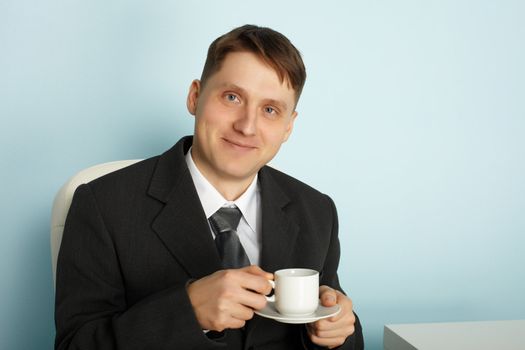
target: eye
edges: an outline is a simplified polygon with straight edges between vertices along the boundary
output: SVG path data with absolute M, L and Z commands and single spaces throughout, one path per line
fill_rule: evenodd
M 265 113 L 272 114 L 272 115 L 277 113 L 277 112 L 273 107 L 267 106 L 269 107 L 264 107 L 264 109 Z
M 234 94 L 230 93 L 227 93 L 225 96 L 226 100 L 230 102 L 239 102 L 239 101 L 238 97 Z

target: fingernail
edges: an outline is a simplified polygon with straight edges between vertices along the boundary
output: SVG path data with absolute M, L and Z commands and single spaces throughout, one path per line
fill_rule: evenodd
M 335 297 L 331 294 L 328 294 L 326 298 L 327 301 L 335 301 Z

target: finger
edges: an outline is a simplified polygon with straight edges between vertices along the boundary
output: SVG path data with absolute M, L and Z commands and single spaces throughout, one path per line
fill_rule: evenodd
M 323 319 L 312 323 L 311 324 L 310 328 L 316 333 L 317 331 L 324 330 L 328 330 L 334 328 L 333 322 L 331 322 L 326 319 Z
M 328 329 L 322 329 L 310 328 L 309 333 L 321 338 L 336 338 L 343 337 L 345 338 L 354 333 L 354 324 L 341 324 L 337 327 Z
M 222 284 L 234 288 L 239 287 L 245 289 L 251 290 L 261 294 L 268 294 L 271 290 L 271 286 L 268 280 L 260 275 L 252 274 L 248 268 L 244 268 L 242 269 L 236 269 L 222 270 L 221 272 L 220 279 Z
M 341 328 L 341 327 L 354 326 L 356 319 L 354 313 L 350 310 L 346 309 L 342 309 L 339 314 L 330 318 L 320 320 L 315 322 L 310 325 L 311 329 L 318 331 L 326 331 Z
M 349 326 L 346 330 L 342 328 L 331 329 L 325 330 L 320 330 L 316 329 L 316 323 L 307 324 L 307 330 L 309 337 L 315 344 L 331 348 L 343 344 L 347 337 L 352 334 L 354 330 L 353 326 Z
M 241 319 L 232 318 L 228 327 L 226 328 L 234 329 L 238 329 L 244 327 L 246 323 L 246 321 Z
M 313 326 L 316 330 L 330 330 L 350 326 L 354 326 L 356 319 L 354 313 L 351 311 L 345 310 L 341 310 L 339 314 L 330 318 L 325 319 L 317 321 Z
M 221 323 L 214 329 L 213 330 L 220 332 L 224 331 L 226 329 L 238 329 L 244 327 L 247 321 L 230 316 L 228 318 Z
M 272 287 L 269 281 L 272 278 L 266 278 L 269 276 L 273 278 L 272 275 L 261 270 L 264 274 L 254 274 L 250 272 L 245 271 L 241 271 L 239 278 L 239 282 L 241 287 L 261 294 L 266 295 L 270 293 L 272 289 Z
M 236 306 L 231 308 L 231 317 L 232 317 L 239 320 L 246 321 L 252 319 L 254 315 L 254 312 L 252 308 L 237 304 Z
M 268 280 L 273 280 L 273 274 L 265 271 L 257 265 L 252 265 L 241 269 L 242 270 L 249 273 L 260 276 Z
M 353 313 L 350 309 L 350 311 L 345 308 L 341 307 L 341 309 L 339 313 L 331 317 L 326 319 L 326 321 L 333 323 L 335 323 L 348 318 L 350 322 L 350 317 L 353 317 Z
M 321 303 L 324 306 L 328 307 L 336 305 L 337 301 L 337 295 L 335 290 L 327 286 L 322 285 L 324 286 L 320 286 L 319 291 Z
M 341 306 L 341 311 L 337 314 L 329 318 L 328 320 L 335 322 L 346 317 L 353 319 L 352 322 L 353 324 L 355 321 L 355 316 L 353 313 L 353 304 L 351 299 L 349 298 L 344 294 L 338 291 L 336 291 L 337 299 L 337 304 Z
M 313 323 L 311 323 L 310 328 L 314 334 L 318 334 L 320 332 L 324 332 L 329 331 L 340 328 L 340 326 L 339 322 L 334 322 L 330 321 L 327 319 L 322 319 L 324 320 L 320 320 Z
M 311 341 L 315 344 L 322 346 L 331 348 L 334 347 L 339 346 L 343 344 L 346 338 L 345 337 L 327 338 L 322 338 L 312 334 L 309 335 Z
M 262 294 L 250 290 L 242 289 L 241 287 L 234 297 L 236 302 L 239 304 L 251 308 L 249 309 L 259 310 L 265 307 L 267 303 L 266 297 Z
M 237 304 L 228 300 L 220 300 L 217 306 L 218 310 L 214 312 L 212 317 L 210 318 L 209 323 L 204 329 L 208 329 L 218 331 L 220 332 L 228 328 L 239 328 L 243 327 L 246 319 L 249 319 L 250 314 L 243 309 L 247 309 L 241 305 Z

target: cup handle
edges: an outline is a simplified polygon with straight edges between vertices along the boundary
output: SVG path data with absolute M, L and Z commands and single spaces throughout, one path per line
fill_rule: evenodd
M 267 301 L 271 302 L 275 302 L 275 294 L 274 294 L 270 296 L 266 296 Z M 273 280 L 268 280 L 268 281 L 271 285 L 274 292 L 275 289 L 275 282 Z

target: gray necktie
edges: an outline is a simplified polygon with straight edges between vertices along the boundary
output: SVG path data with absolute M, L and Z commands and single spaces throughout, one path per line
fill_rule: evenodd
M 236 232 L 237 227 L 241 218 L 242 214 L 237 207 L 230 208 L 226 207 L 223 207 L 213 214 L 209 219 L 209 221 L 213 230 L 216 235 L 215 242 L 218 252 L 221 258 L 223 268 L 227 269 L 232 268 L 238 268 L 250 265 L 250 262 Z

